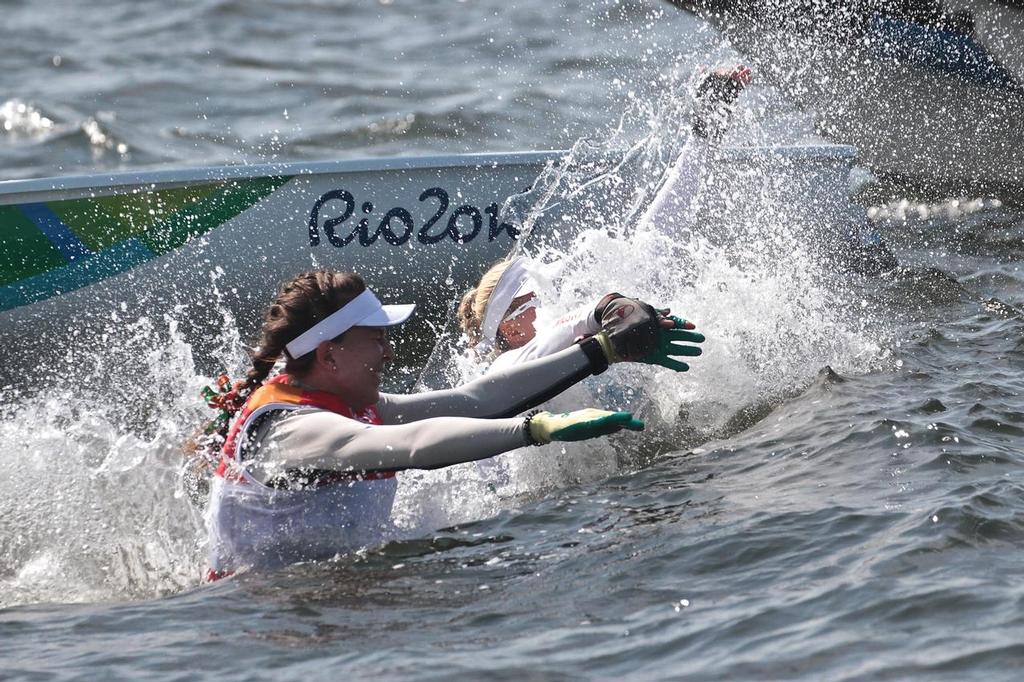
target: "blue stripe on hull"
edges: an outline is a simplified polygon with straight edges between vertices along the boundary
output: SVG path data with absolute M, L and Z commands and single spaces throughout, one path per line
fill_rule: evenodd
M 63 267 L 30 277 L 0 288 L 0 311 L 4 311 L 79 289 L 111 276 L 122 273 L 153 258 L 155 254 L 136 238 L 130 238 L 98 253 L 86 255 Z
M 27 203 L 19 205 L 21 212 L 38 227 L 65 259 L 71 262 L 91 254 L 91 252 L 74 233 L 45 203 Z

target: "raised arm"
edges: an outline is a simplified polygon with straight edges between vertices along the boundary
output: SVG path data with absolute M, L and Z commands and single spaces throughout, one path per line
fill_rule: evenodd
M 639 222 L 640 226 L 649 226 L 667 234 L 676 233 L 693 227 L 697 217 L 692 205 L 700 189 L 705 183 L 713 157 L 730 123 L 734 105 L 741 92 L 752 80 L 751 69 L 741 65 L 714 70 L 705 76 L 698 85 L 695 98 L 691 135 L 683 147 L 656 195 Z
M 675 233 L 693 227 L 696 221 L 696 215 L 692 205 L 700 187 L 703 186 L 714 150 L 707 140 L 692 135 L 685 144 L 657 194 L 639 222 L 640 227 L 649 227 L 668 234 Z

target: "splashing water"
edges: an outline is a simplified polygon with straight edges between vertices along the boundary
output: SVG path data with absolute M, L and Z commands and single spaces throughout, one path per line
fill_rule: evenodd
M 204 561 L 205 535 L 200 514 L 187 501 L 181 478 L 184 443 L 209 415 L 198 394 L 211 380 L 198 373 L 191 346 L 185 339 L 173 314 L 156 321 L 146 317 L 127 323 L 128 311 L 113 312 L 105 331 L 97 338 L 79 336 L 49 368 L 36 371 L 34 381 L 52 388 L 40 394 L 9 386 L 0 390 L 0 463 L 8 473 L 0 484 L 0 604 L 64 601 L 68 602 L 153 597 L 197 584 Z M 223 304 L 214 271 L 211 284 L 213 303 L 223 316 L 223 329 L 213 354 L 222 365 L 238 373 L 246 356 L 234 319 Z
M 195 396 L 203 379 L 195 375 L 190 348 L 172 329 L 167 343 L 147 319 L 130 327 L 119 341 L 132 341 L 106 354 L 93 373 L 81 376 L 79 385 L 57 384 L 51 392 L 22 400 L 16 395 L 4 395 L 5 410 L 0 418 L 0 452 L 7 475 L 0 484 L 0 599 L 5 605 L 38 601 L 81 601 L 149 597 L 193 585 L 200 575 L 199 517 L 184 500 L 178 474 L 186 425 L 199 421 Z M 106 386 L 94 379 L 105 374 L 112 379 Z
M 694 361 L 691 373 L 679 375 L 652 366 L 619 366 L 553 400 L 552 409 L 570 409 L 586 405 L 629 406 L 648 421 L 649 433 L 643 440 L 630 434 L 595 442 L 502 455 L 499 481 L 474 464 L 436 471 L 403 473 L 394 511 L 395 537 L 414 537 L 448 525 L 489 516 L 567 485 L 601 480 L 624 468 L 632 469 L 664 451 L 692 447 L 737 430 L 739 415 L 760 414 L 808 385 L 824 365 L 858 373 L 885 359 L 877 328 L 869 339 L 863 332 L 868 323 L 827 253 L 807 235 L 844 231 L 843 216 L 814 216 L 819 224 L 807 225 L 807 211 L 794 211 L 792 188 L 777 167 L 752 167 L 745 179 L 715 168 L 701 187 L 695 211 L 714 216 L 673 237 L 639 221 L 685 143 L 689 100 L 685 86 L 671 74 L 656 98 L 637 97 L 604 142 L 580 141 L 562 163 L 547 170 L 527 194 L 512 198 L 505 209 L 525 227 L 519 248 L 540 263 L 541 327 L 613 290 L 641 297 L 695 321 L 708 338 L 704 356 Z M 95 345 L 68 348 L 59 377 L 78 376 L 75 386 L 60 381 L 50 392 L 32 398 L 7 388 L 0 423 L 0 451 L 10 475 L 0 485 L 2 603 L 150 597 L 196 584 L 203 564 L 204 534 L 199 513 L 187 504 L 180 479 L 181 445 L 206 415 L 198 391 L 210 379 L 201 375 L 173 316 L 124 324 L 115 314 L 108 333 Z M 233 320 L 226 312 L 217 355 L 222 367 L 241 373 L 246 355 Z M 449 382 L 461 381 L 480 371 L 463 360 L 447 367 Z M 741 109 L 736 118 L 741 137 L 754 138 L 750 111 Z M 450 333 L 437 356 L 453 357 Z
M 738 432 L 811 383 L 825 366 L 847 373 L 864 372 L 887 360 L 884 325 L 863 310 L 834 249 L 842 247 L 834 237 L 850 235 L 849 215 L 825 215 L 813 212 L 814 196 L 798 195 L 785 177 L 770 177 L 778 168 L 768 164 L 746 170 L 748 183 L 737 182 L 736 174 L 716 168 L 702 182 L 692 209 L 703 217 L 691 228 L 673 235 L 641 219 L 643 210 L 665 186 L 665 178 L 683 147 L 680 121 L 688 121 L 686 89 L 676 83 L 651 105 L 636 105 L 604 143 L 579 142 L 561 164 L 546 170 L 528 193 L 511 198 L 505 207 L 525 228 L 516 251 L 533 256 L 533 275 L 543 302 L 536 323 L 540 329 L 614 291 L 634 295 L 695 321 L 708 340 L 703 357 L 694 360 L 687 375 L 642 365 L 618 366 L 553 400 L 552 409 L 572 409 L 590 405 L 631 408 L 647 420 L 654 444 L 618 437 L 605 442 L 567 445 L 554 457 L 536 457 L 528 449 L 501 456 L 507 485 L 496 494 L 482 470 L 471 464 L 436 472 L 407 474 L 406 498 L 398 498 L 407 520 L 430 516 L 436 525 L 478 518 L 546 488 L 605 478 L 623 466 L 630 468 L 650 459 L 652 448 L 679 450 Z M 440 373 L 452 385 L 479 376 L 480 367 L 469 353 L 453 357 L 449 350 L 457 335 L 449 329 L 431 360 L 442 365 L 427 370 L 435 387 Z M 647 134 L 621 154 L 627 123 L 638 118 L 649 125 Z M 738 126 L 750 125 L 748 112 L 740 111 Z M 743 194 L 752 182 L 760 188 L 756 194 Z M 794 199 L 808 205 L 794 208 Z
M 668 170 L 680 150 L 678 120 L 682 106 L 671 98 L 657 102 L 647 117 L 652 130 L 625 155 L 630 168 L 621 163 L 596 177 L 573 170 L 587 165 L 572 158 L 538 183 L 554 196 L 573 196 L 590 189 L 632 184 L 633 192 L 617 214 L 608 215 L 607 205 L 586 198 L 571 208 L 572 222 L 587 226 L 572 237 L 569 247 L 558 247 L 532 233 L 521 248 L 543 262 L 558 263 L 556 275 L 538 278 L 549 283 L 542 296 L 546 303 L 538 315 L 540 327 L 612 290 L 636 295 L 696 322 L 709 341 L 690 375 L 631 366 L 639 382 L 654 382 L 663 417 L 675 414 L 689 396 L 692 403 L 715 406 L 715 410 L 697 410 L 721 414 L 704 425 L 717 426 L 746 404 L 759 401 L 774 402 L 803 388 L 826 364 L 848 372 L 864 372 L 885 359 L 885 324 L 862 311 L 848 272 L 839 267 L 843 239 L 858 227 L 848 225 L 850 215 L 818 213 L 805 187 L 793 188 L 786 169 L 756 162 L 739 177 L 726 166 L 713 165 L 692 203 L 698 218 L 692 227 L 672 236 L 640 220 L 640 211 L 662 187 Z M 748 111 L 740 110 L 731 138 L 758 138 Z M 526 224 L 556 203 L 543 196 L 528 205 Z M 571 155 L 593 156 L 593 148 L 578 145 Z

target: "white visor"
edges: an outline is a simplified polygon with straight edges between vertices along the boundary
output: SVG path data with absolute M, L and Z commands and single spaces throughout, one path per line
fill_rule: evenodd
M 287 344 L 286 348 L 290 357 L 298 358 L 316 349 L 321 342 L 335 338 L 355 326 L 377 327 L 397 325 L 407 320 L 415 308 L 415 304 L 383 305 L 368 287 L 354 299 Z
M 536 286 L 526 269 L 528 259 L 520 256 L 514 259 L 506 268 L 500 277 L 486 304 L 481 329 L 481 340 L 477 347 L 484 352 L 492 347 L 496 339 L 498 328 L 505 317 L 509 307 L 515 298 L 531 291 L 536 291 Z

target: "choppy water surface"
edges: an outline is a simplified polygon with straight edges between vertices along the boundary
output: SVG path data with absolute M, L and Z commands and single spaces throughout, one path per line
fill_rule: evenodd
M 66 364 L 81 370 L 38 396 L 4 391 L 0 425 L 0 663 L 11 678 L 216 678 L 307 677 L 735 679 L 1014 679 L 1024 656 L 1018 548 L 1024 538 L 1020 444 L 1024 435 L 1024 218 L 994 202 L 873 209 L 874 226 L 897 254 L 902 267 L 879 274 L 858 274 L 793 245 L 783 207 L 765 206 L 757 243 L 667 245 L 656 235 L 635 234 L 628 250 L 603 231 L 588 232 L 569 255 L 575 292 L 632 285 L 697 320 L 709 337 L 706 354 L 686 376 L 619 367 L 616 381 L 638 389 L 648 433 L 515 455 L 512 484 L 493 493 L 466 469 L 407 476 L 397 504 L 395 542 L 335 561 L 198 586 L 203 552 L 200 520 L 181 495 L 178 445 L 203 413 L 192 350 L 170 322 L 128 316 L 104 349 L 69 348 Z M 119 3 L 102 10 L 70 3 L 54 11 L 16 2 L 6 9 L 7 48 L 1 57 L 0 149 L 7 178 L 107 169 L 401 153 L 568 147 L 581 137 L 628 139 L 618 120 L 651 134 L 636 104 L 664 78 L 729 55 L 716 35 L 682 12 L 648 3 L 449 3 L 340 6 L 315 2 L 246 4 L 219 0 L 164 7 Z M 779 126 L 798 138 L 800 119 L 755 89 L 740 135 L 772 142 Z M 241 346 L 226 330 L 224 362 L 241 362 Z

